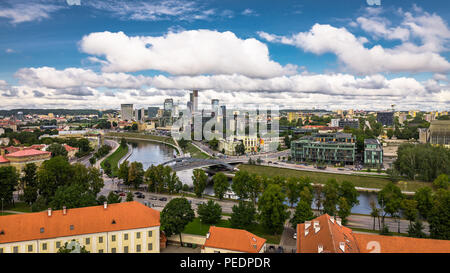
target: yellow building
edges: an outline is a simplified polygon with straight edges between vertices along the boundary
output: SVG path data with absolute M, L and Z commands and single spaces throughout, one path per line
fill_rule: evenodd
M 38 167 L 46 160 L 51 159 L 51 152 L 37 150 L 35 149 L 27 149 L 21 150 L 7 154 L 5 154 L 2 148 L 0 156 L 0 166 L 12 166 L 16 168 L 20 173 L 27 163 L 35 163 Z
M 160 253 L 160 213 L 136 201 L 128 202 L 97 206 L 52 211 L 51 209 L 43 212 L 0 216 L 0 253 L 55 253 L 67 242 L 74 240 L 91 253 Z
M 266 239 L 257 236 L 245 230 L 239 229 L 227 228 L 211 226 L 208 233 L 204 244 L 202 248 L 201 253 L 263 253 L 266 249 Z
M 300 117 L 301 116 L 299 112 L 288 112 L 287 120 L 290 122 L 295 121 L 297 121 Z

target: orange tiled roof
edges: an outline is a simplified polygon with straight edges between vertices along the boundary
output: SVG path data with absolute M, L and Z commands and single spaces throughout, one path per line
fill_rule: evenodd
M 112 204 L 108 204 L 106 210 L 103 205 L 81 208 L 67 209 L 65 216 L 62 210 L 52 211 L 51 216 L 48 216 L 47 211 L 34 213 L 0 216 L 0 244 L 4 243 L 61 237 L 66 236 L 123 230 L 160 226 L 160 214 L 159 212 L 136 201 Z M 74 225 L 74 229 L 70 230 L 70 225 Z M 44 228 L 44 232 L 40 233 L 40 228 Z
M 352 230 L 339 224 L 334 218 L 331 218 L 328 214 L 324 214 L 311 221 L 309 226 L 307 227 L 307 222 L 297 225 L 297 253 L 319 253 L 319 246 L 322 246 L 322 253 L 355 253 L 359 252 L 358 246 Z M 315 224 L 318 228 L 316 233 Z M 343 250 L 340 248 L 342 243 Z M 305 234 L 305 226 L 307 231 Z
M 25 149 L 27 150 L 22 150 L 11 153 L 6 155 L 6 157 L 22 157 L 40 155 L 47 154 L 51 154 L 50 152 L 37 150 L 35 149 Z
M 424 239 L 407 237 L 374 235 L 364 234 L 355 234 L 359 248 L 361 253 L 368 253 L 378 251 L 381 253 L 450 253 L 450 241 L 446 240 Z
M 221 227 L 211 226 L 209 230 L 209 236 L 206 240 L 204 246 L 208 247 L 224 249 L 252 253 L 259 253 L 266 241 L 266 239 L 257 236 L 245 230 L 240 229 L 226 228 Z
M 423 239 L 407 237 L 387 236 L 355 233 L 349 228 L 338 225 L 336 221 L 332 222 L 332 219 L 327 213 L 312 220 L 307 234 L 305 236 L 305 224 L 297 224 L 297 253 L 317 253 L 321 244 L 324 253 L 343 253 L 340 247 L 341 242 L 345 243 L 344 250 L 345 253 L 368 253 L 372 252 L 387 253 L 450 253 L 450 241 L 445 240 Z M 316 234 L 314 230 L 314 220 L 319 223 L 320 229 Z
M 66 144 L 64 144 L 64 147 L 68 153 L 70 151 L 78 150 L 78 148 L 72 147 Z

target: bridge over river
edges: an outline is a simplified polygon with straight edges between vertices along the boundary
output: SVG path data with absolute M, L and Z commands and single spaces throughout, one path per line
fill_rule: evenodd
M 176 158 L 162 163 L 162 165 L 167 165 L 171 167 L 174 171 L 179 171 L 196 168 L 214 166 L 221 166 L 231 171 L 236 170 L 236 168 L 230 164 L 242 163 L 246 162 L 246 158 L 241 158 L 237 159 L 233 158 L 229 159 L 203 159 L 187 157 Z

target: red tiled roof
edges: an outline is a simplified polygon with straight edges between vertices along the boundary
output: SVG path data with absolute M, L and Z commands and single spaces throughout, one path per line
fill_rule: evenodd
M 158 211 L 148 207 L 136 201 L 120 203 L 109 204 L 105 210 L 103 205 L 81 208 L 67 209 L 65 216 L 62 210 L 52 211 L 51 216 L 48 216 L 47 211 L 41 212 L 0 216 L 0 244 L 21 241 L 44 239 L 85 234 L 152 227 L 160 226 L 160 214 Z M 71 225 L 75 226 L 73 230 L 69 229 Z M 40 233 L 42 227 L 45 231 Z
M 350 229 L 341 225 L 327 214 L 324 214 L 311 221 L 309 227 L 306 228 L 307 232 L 305 233 L 306 222 L 302 224 L 297 224 L 297 253 L 319 253 L 319 246 L 322 246 L 322 252 L 327 253 L 355 253 L 359 252 L 354 235 Z M 316 233 L 315 224 L 318 228 Z M 341 248 L 341 243 L 343 246 L 343 251 Z
M 72 147 L 66 144 L 64 144 L 64 147 L 68 153 L 70 151 L 78 150 L 78 148 Z
M 7 153 L 6 157 L 20 157 L 33 156 L 47 154 L 51 154 L 51 152 L 37 150 L 35 149 L 25 149 L 27 150 L 22 150 L 8 154 Z
M 450 253 L 450 241 L 445 240 L 423 239 L 407 237 L 377 235 L 353 233 L 351 229 L 337 224 L 336 220 L 332 221 L 333 219 L 327 213 L 312 220 L 306 236 L 305 233 L 305 224 L 297 224 L 297 253 L 317 253 L 321 245 L 324 253 L 368 253 L 372 252 L 385 253 Z M 316 220 L 319 224 L 320 228 L 317 234 L 314 229 L 314 223 Z M 344 251 L 341 248 L 341 243 L 343 243 Z
M 204 246 L 207 247 L 223 249 L 252 253 L 259 253 L 266 241 L 266 239 L 257 236 L 245 230 L 240 229 L 226 228 L 221 227 L 211 226 L 209 230 L 209 236 L 206 240 Z
M 8 160 L 2 156 L 0 154 L 0 163 L 6 163 L 10 161 Z

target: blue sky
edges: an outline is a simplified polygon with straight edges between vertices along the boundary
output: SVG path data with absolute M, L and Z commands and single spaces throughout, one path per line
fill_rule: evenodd
M 188 0 L 129 1 L 119 0 L 92 1 L 84 0 L 5 0 L 0 3 L 0 96 L 4 97 L 4 108 L 27 107 L 35 108 L 56 106 L 71 107 L 117 108 L 123 100 L 145 106 L 162 104 L 165 97 L 172 97 L 184 104 L 189 88 L 198 87 L 204 95 L 200 103 L 207 105 L 210 98 L 220 98 L 223 103 L 232 103 L 238 94 L 242 99 L 241 103 L 276 103 L 283 106 L 301 108 L 311 107 L 344 108 L 384 109 L 394 102 L 402 108 L 448 109 L 450 100 L 448 82 L 450 69 L 449 56 L 450 32 L 448 25 L 450 6 L 440 1 L 381 1 L 381 5 L 370 5 L 364 0 L 331 1 L 327 0 L 267 1 L 236 1 L 232 0 L 212 1 Z M 152 44 L 152 48 L 136 49 L 133 39 Z M 207 49 L 217 46 L 217 55 Z M 123 77 L 134 84 L 123 84 Z M 89 83 L 86 79 L 96 78 L 94 83 Z

